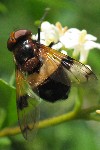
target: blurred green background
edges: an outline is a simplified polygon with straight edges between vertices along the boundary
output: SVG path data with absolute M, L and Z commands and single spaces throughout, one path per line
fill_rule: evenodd
M 80 30 L 85 29 L 91 34 L 98 37 L 98 42 L 100 42 L 100 0 L 85 0 L 87 1 L 79 0 L 22 0 L 24 1 L 16 0 L 0 0 L 0 78 L 4 79 L 5 81 L 9 82 L 14 69 L 14 65 L 12 55 L 7 49 L 7 40 L 9 36 L 10 32 L 16 29 L 27 29 L 32 30 L 33 34 L 37 33 L 37 28 L 34 24 L 35 21 L 40 19 L 42 16 L 45 8 L 47 7 L 51 8 L 49 13 L 45 20 L 46 20 L 54 24 L 58 21 L 62 23 L 63 26 L 68 26 L 69 28 L 74 27 L 80 29 Z M 100 150 L 100 123 L 93 121 L 83 121 L 80 120 L 76 121 L 72 121 L 60 124 L 60 125 L 39 130 L 37 135 L 33 142 L 34 143 L 29 143 L 24 140 L 21 134 L 13 136 L 0 138 L 0 150 L 15 150 L 19 149 L 24 150 L 65 150 Z M 17 124 L 16 106 L 15 101 L 15 89 L 10 89 L 6 84 L 5 86 L 0 82 L 1 89 L 0 87 L 0 127 L 1 129 L 8 126 L 13 126 Z M 100 75 L 100 51 L 96 49 L 90 52 L 88 60 L 88 63 L 92 68 L 97 75 Z M 47 116 L 49 110 L 48 105 L 44 104 L 41 109 L 41 112 L 43 112 L 44 116 Z M 71 102 L 66 102 L 66 110 L 68 110 Z M 56 109 L 56 103 L 53 107 L 56 112 L 58 105 Z M 63 106 L 59 108 L 62 110 Z

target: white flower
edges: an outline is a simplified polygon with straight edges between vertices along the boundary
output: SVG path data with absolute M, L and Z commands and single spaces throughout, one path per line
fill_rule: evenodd
M 59 41 L 59 33 L 56 27 L 57 26 L 53 26 L 55 25 L 49 23 L 49 22 L 46 21 L 42 23 L 41 26 L 41 31 L 43 35 L 44 33 L 44 39 L 41 40 L 44 40 L 46 45 L 48 45 L 53 42 L 56 43 Z
M 49 22 L 46 21 L 42 23 L 41 26 L 40 39 L 41 37 L 40 42 L 41 43 L 47 46 L 51 43 L 54 42 L 52 43 L 57 43 L 59 40 L 59 33 L 56 27 L 57 26 L 53 26 L 55 25 L 49 23 Z M 32 36 L 32 39 L 37 40 L 38 38 L 38 33 L 35 37 L 35 35 Z
M 54 43 L 52 47 L 53 48 L 57 50 L 58 50 L 64 45 L 60 42 L 59 41 L 60 37 L 66 32 L 67 28 L 68 27 L 64 27 L 64 29 L 61 24 L 58 22 L 57 21 L 56 25 L 50 24 L 49 22 L 45 21 L 41 24 L 41 29 L 40 36 L 41 40 L 40 38 L 40 43 L 46 45 L 47 46 L 51 44 L 53 42 Z M 33 40 L 37 40 L 38 38 L 38 33 L 37 35 L 33 35 L 32 38 Z
M 62 37 L 60 37 L 61 44 L 62 42 L 63 44 L 65 47 L 65 48 L 72 49 L 76 46 L 74 45 L 76 45 L 78 44 L 78 40 L 80 31 L 78 29 L 72 28 L 73 29 L 68 29 Z
M 97 39 L 96 37 L 90 34 L 89 33 L 88 35 L 86 30 L 79 31 L 81 30 L 75 28 L 67 29 L 67 27 L 62 27 L 62 25 L 58 22 L 57 21 L 56 25 L 50 24 L 49 22 L 45 21 L 41 24 L 40 41 L 40 43 L 45 45 L 48 46 L 52 43 L 54 43 L 52 47 L 53 49 L 60 50 L 60 49 L 65 47 L 68 50 L 73 49 L 73 54 L 72 54 L 75 58 L 79 56 L 80 56 L 79 60 L 83 63 L 85 63 L 87 60 L 88 55 L 90 50 L 94 48 L 96 48 L 100 49 L 100 44 L 95 42 Z M 32 39 L 37 40 L 38 38 L 38 34 L 32 36 Z
M 88 35 L 86 30 L 83 30 L 81 31 L 75 28 L 70 28 L 72 29 L 68 29 L 62 37 L 60 37 L 60 42 L 66 47 L 64 48 L 70 49 L 74 49 L 73 53 L 73 57 L 75 57 L 79 56 L 80 53 L 80 60 L 82 63 L 86 62 L 88 56 L 89 50 L 93 49 L 94 48 L 99 48 L 100 50 L 100 44 L 95 42 L 93 42 L 97 40 L 97 38 L 89 34 Z

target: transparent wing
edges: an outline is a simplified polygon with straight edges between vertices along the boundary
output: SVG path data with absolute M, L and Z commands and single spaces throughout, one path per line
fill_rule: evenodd
M 17 65 L 16 70 L 16 93 L 17 99 L 16 97 L 17 105 L 18 119 L 21 131 L 25 139 L 30 140 L 32 140 L 34 136 L 34 135 L 36 132 L 37 127 L 39 118 L 39 110 L 38 106 L 40 102 L 40 101 L 39 97 L 35 95 L 35 94 L 32 90 L 27 81 L 27 77 L 25 75 L 18 67 Z
M 50 48 L 48 48 L 49 53 L 48 51 L 47 56 L 48 58 L 53 60 L 57 65 L 61 64 L 64 70 L 68 76 L 70 78 L 71 82 L 79 83 L 83 83 L 91 80 L 95 80 L 97 79 L 95 75 L 88 67 L 72 58 L 57 51 Z

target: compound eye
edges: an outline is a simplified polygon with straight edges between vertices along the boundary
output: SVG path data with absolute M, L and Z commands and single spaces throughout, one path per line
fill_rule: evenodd
M 32 36 L 32 32 L 28 30 L 17 30 L 19 31 L 13 32 L 11 33 L 7 43 L 7 47 L 9 51 L 13 51 L 17 43 L 21 40 L 26 38 L 26 39 L 31 37 Z

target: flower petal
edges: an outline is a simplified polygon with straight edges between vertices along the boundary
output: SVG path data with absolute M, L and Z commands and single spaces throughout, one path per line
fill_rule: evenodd
M 96 37 L 90 34 L 87 34 L 85 38 L 87 40 L 96 41 L 98 39 Z
M 67 48 L 72 49 L 77 45 L 78 45 L 79 42 L 80 30 L 74 28 L 70 28 L 72 29 L 67 30 L 63 36 L 61 37 L 60 38 L 61 43 L 62 42 L 66 49 Z
M 89 50 L 95 48 L 96 48 L 100 49 L 100 44 L 98 43 L 96 43 L 92 41 L 87 41 L 86 43 L 85 41 L 84 48 L 85 50 Z
M 53 45 L 52 48 L 58 50 L 62 48 L 63 46 L 61 42 L 57 42 L 59 43 Z

